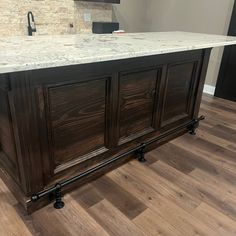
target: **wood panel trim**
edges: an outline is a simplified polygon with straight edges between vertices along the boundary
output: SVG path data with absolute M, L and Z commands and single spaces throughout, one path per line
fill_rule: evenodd
M 57 174 L 77 165 L 109 151 L 109 147 L 113 144 L 110 143 L 112 132 L 110 129 L 110 122 L 112 122 L 111 113 L 111 108 L 112 110 L 111 104 L 112 96 L 111 91 L 112 75 L 104 77 L 100 76 L 85 78 L 79 81 L 71 82 L 67 82 L 54 85 L 55 84 L 51 84 L 44 87 L 44 92 L 46 108 L 46 117 L 48 134 L 47 137 L 50 156 L 49 158 L 50 160 L 49 166 L 50 172 L 50 178 Z M 54 165 L 54 150 L 53 152 L 54 143 L 52 133 L 52 122 L 50 118 L 51 111 L 49 90 L 51 89 L 58 88 L 66 86 L 77 85 L 82 84 L 89 81 L 99 81 L 102 80 L 106 80 L 106 85 L 105 118 L 105 146 L 82 156 L 78 156 L 77 158 L 73 158 L 72 160 L 57 166 Z
M 136 139 L 151 133 L 157 131 L 157 121 L 156 121 L 158 118 L 156 112 L 157 114 L 157 108 L 159 104 L 158 98 L 159 96 L 159 88 L 161 81 L 162 71 L 162 67 L 163 66 L 159 65 L 157 66 L 153 66 L 135 69 L 131 70 L 123 71 L 118 74 L 118 97 L 117 116 L 117 120 L 119 121 L 120 119 L 121 109 L 120 111 L 121 106 L 120 101 L 120 93 L 121 95 L 120 86 L 120 81 L 122 76 L 124 76 L 132 74 L 145 72 L 152 71 L 156 71 L 156 75 L 155 90 L 153 105 L 152 112 L 152 123 L 150 128 L 136 134 L 132 134 L 129 136 L 124 138 L 120 138 L 120 131 L 121 130 L 117 129 L 116 140 L 116 144 L 119 146 L 123 145 Z M 116 127 L 119 127 L 119 122 L 118 122 Z
M 179 117 L 179 119 L 175 121 L 171 121 L 166 124 L 162 126 L 163 122 L 164 112 L 166 101 L 166 97 L 167 89 L 168 85 L 170 68 L 173 67 L 180 65 L 184 65 L 189 63 L 193 63 L 193 69 L 191 77 L 190 91 L 192 88 L 195 92 L 197 90 L 196 89 L 197 81 L 196 81 L 198 74 L 199 61 L 195 60 L 182 60 L 181 62 L 175 63 L 171 63 L 166 66 L 166 76 L 163 78 L 162 79 L 164 80 L 163 84 L 164 87 L 162 95 L 163 96 L 162 107 L 161 111 L 160 112 L 160 120 L 161 120 L 159 124 L 162 131 L 166 130 L 173 126 L 177 123 L 181 121 L 182 122 L 188 121 L 188 120 L 192 119 L 192 113 L 195 93 L 189 93 L 188 96 L 187 113 L 191 114 L 191 115 L 184 115 L 183 117 Z

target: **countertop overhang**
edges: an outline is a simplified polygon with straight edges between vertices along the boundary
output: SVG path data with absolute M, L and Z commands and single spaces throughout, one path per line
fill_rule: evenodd
M 40 69 L 73 65 L 99 62 L 139 57 L 178 52 L 200 49 L 216 47 L 236 44 L 236 37 L 183 32 L 151 32 L 149 33 L 131 33 L 116 35 L 104 35 L 86 34 L 68 35 L 40 36 L 30 37 L 26 36 L 10 37 L 0 38 L 0 74 L 7 73 Z

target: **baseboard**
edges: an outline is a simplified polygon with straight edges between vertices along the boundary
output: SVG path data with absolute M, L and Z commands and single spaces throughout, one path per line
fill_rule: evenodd
M 214 95 L 215 93 L 215 89 L 217 89 L 213 86 L 211 86 L 206 84 L 205 83 L 203 92 L 207 94 Z

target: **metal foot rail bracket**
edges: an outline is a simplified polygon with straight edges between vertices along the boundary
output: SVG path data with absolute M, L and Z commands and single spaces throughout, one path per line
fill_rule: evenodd
M 138 160 L 140 162 L 146 162 L 145 155 L 146 144 L 144 143 L 142 143 L 140 148 L 137 150 L 137 154 L 139 155 Z
M 194 120 L 192 124 L 191 124 L 186 128 L 188 129 L 190 134 L 192 135 L 196 135 L 196 130 L 199 126 L 200 121 L 205 120 L 205 116 L 200 116 L 200 117 Z
M 206 119 L 204 118 L 206 117 L 202 116 L 197 119 L 192 120 L 189 124 L 185 125 L 173 130 L 171 130 L 164 134 L 162 134 L 155 138 L 139 145 L 137 147 L 133 148 L 126 152 L 119 155 L 100 164 L 86 171 L 79 174 L 78 175 L 66 180 L 58 183 L 54 186 L 33 195 L 32 196 L 30 200 L 32 202 L 36 202 L 40 199 L 46 196 L 49 196 L 53 194 L 53 198 L 55 199 L 54 208 L 59 209 L 64 208 L 65 204 L 62 200 L 62 188 L 79 180 L 113 163 L 129 155 L 134 153 L 138 154 L 138 161 L 142 162 L 146 162 L 145 155 L 146 147 L 152 144 L 157 141 L 162 139 L 176 131 L 186 129 L 186 127 L 190 134 L 196 134 L 195 131 L 198 127 L 200 121 Z

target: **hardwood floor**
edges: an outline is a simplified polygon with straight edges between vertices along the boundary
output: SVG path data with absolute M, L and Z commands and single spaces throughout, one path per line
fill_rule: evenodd
M 111 172 L 103 177 L 76 190 L 64 197 L 66 207 L 61 210 L 55 210 L 51 205 L 27 216 L 2 181 L 0 180 L 0 236 L 15 235 L 19 236 L 32 235 L 54 236 L 67 235 L 97 236 L 108 235 L 120 236 L 159 235 L 189 236 L 196 235 L 220 235 L 225 236 L 236 235 L 236 103 L 205 95 L 204 96 L 200 112 L 208 118 L 201 123 L 196 136 L 186 135 L 162 146 L 146 155 L 147 162 L 142 164 L 134 160 Z

